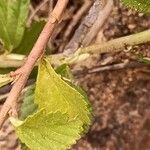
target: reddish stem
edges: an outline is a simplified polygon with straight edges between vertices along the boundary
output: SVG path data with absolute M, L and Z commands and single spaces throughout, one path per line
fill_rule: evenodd
M 30 53 L 24 65 L 19 69 L 14 72 L 13 75 L 18 75 L 19 78 L 17 80 L 14 84 L 10 92 L 8 97 L 1 110 L 0 115 L 0 129 L 7 118 L 8 114 L 11 109 L 14 114 L 15 114 L 17 101 L 19 97 L 21 92 L 24 87 L 29 76 L 34 66 L 37 61 L 42 55 L 44 52 L 44 50 L 49 39 L 52 34 L 55 27 L 58 23 L 67 5 L 69 0 L 58 0 L 58 1 L 53 11 L 50 16 L 48 21 L 45 26 L 33 48 Z

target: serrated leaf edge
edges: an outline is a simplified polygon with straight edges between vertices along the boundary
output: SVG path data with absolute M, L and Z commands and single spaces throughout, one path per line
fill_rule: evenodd
M 70 145 L 66 147 L 66 149 L 70 149 L 72 145 L 77 144 L 76 143 L 79 138 L 81 138 L 83 130 L 84 130 L 83 127 L 83 122 L 76 118 L 78 117 L 76 117 L 71 119 L 70 119 L 67 113 L 66 113 L 59 111 L 52 112 L 46 113 L 46 110 L 44 108 L 40 110 L 31 115 L 30 115 L 23 121 L 17 119 L 13 117 L 10 117 L 9 119 L 12 124 L 15 128 L 17 128 L 22 125 L 26 123 L 25 122 L 31 119 L 39 113 L 42 112 L 44 112 L 46 115 L 53 114 L 61 113 L 62 115 L 66 115 L 68 120 L 66 121 L 69 122 L 74 121 L 77 119 L 78 122 L 79 121 L 81 125 L 80 125 L 79 129 L 79 133 L 76 134 L 76 139 L 71 140 L 71 143 L 73 144 L 70 144 Z M 18 138 L 23 142 L 25 142 L 21 139 L 23 138 Z M 29 145 L 25 143 L 26 146 L 29 147 L 30 147 Z

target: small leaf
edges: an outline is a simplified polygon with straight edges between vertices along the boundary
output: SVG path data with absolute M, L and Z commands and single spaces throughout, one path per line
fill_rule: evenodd
M 63 113 L 67 113 L 69 116 L 69 118 L 74 118 L 77 116 L 82 121 L 84 125 L 89 125 L 91 117 L 90 119 L 91 114 L 90 110 L 88 108 L 88 103 L 85 101 L 83 96 L 77 91 L 61 79 L 62 78 L 58 75 L 56 73 L 51 66 L 49 62 L 45 59 L 43 60 L 42 60 L 39 66 L 39 70 L 36 84 L 35 99 L 35 101 L 38 105 L 40 109 L 45 108 L 47 112 L 54 112 L 59 110 L 60 111 Z
M 46 111 L 42 110 L 29 117 L 20 125 L 20 121 L 15 120 L 11 118 L 11 122 L 16 126 L 16 131 L 18 136 L 21 140 L 24 143 L 32 150 L 64 150 L 68 149 L 71 145 L 75 143 L 78 138 L 79 140 L 82 130 L 81 125 L 82 127 L 82 122 L 76 119 L 69 120 L 67 114 L 63 114 L 60 112 L 51 113 L 47 114 Z
M 20 43 L 24 32 L 26 19 L 28 15 L 29 8 L 29 4 L 30 0 L 0 0 L 0 37 L 2 44 L 3 42 L 4 48 L 4 49 L 8 51 L 12 51 L 12 49 L 16 48 Z
M 0 87 L 1 87 L 8 84 L 9 83 L 13 81 L 13 78 L 12 78 L 7 75 L 0 75 Z
M 124 4 L 128 6 L 129 7 L 133 8 L 141 12 L 148 13 L 150 13 L 150 0 L 122 0 Z
M 40 21 L 38 22 L 33 22 L 31 26 L 32 27 L 26 27 L 24 35 L 22 40 L 19 46 L 15 49 L 12 51 L 15 53 L 21 54 L 25 54 L 25 55 L 29 53 L 33 47 L 37 39 L 45 24 L 45 21 Z
M 59 74 L 63 77 L 68 78 L 66 79 L 72 80 L 73 79 L 73 75 L 71 73 L 69 66 L 67 64 L 64 64 L 60 65 L 60 66 L 56 68 L 55 72 L 58 74 Z
M 29 150 L 29 149 L 25 144 L 21 143 L 20 142 L 21 146 L 21 150 Z
M 29 115 L 31 115 L 36 112 L 38 107 L 37 104 L 34 103 L 34 95 L 35 87 L 36 86 L 32 85 L 29 87 L 28 88 L 25 94 L 23 99 L 23 103 L 21 107 L 20 118 L 22 120 L 26 119 Z

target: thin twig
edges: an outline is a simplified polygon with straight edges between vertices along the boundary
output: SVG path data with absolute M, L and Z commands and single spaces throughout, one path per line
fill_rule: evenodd
M 27 20 L 27 25 L 30 25 L 33 19 L 37 13 L 49 0 L 43 0 L 45 1 L 41 2 L 31 14 L 29 17 L 28 22 Z
M 99 72 L 110 71 L 119 70 L 129 68 L 137 68 L 146 67 L 150 67 L 150 65 L 143 63 L 142 63 L 135 61 L 130 61 L 121 63 L 117 64 L 113 64 L 111 65 L 101 66 L 85 70 L 77 70 L 73 71 L 73 74 L 76 76 L 84 76 L 88 74 L 101 73 Z
M 70 34 L 72 30 L 81 18 L 83 15 L 87 10 L 91 4 L 91 1 L 89 0 L 82 0 L 84 1 L 83 5 L 73 17 L 70 24 L 69 25 L 65 33 L 64 34 L 64 39 L 66 40 Z
M 128 61 L 130 62 L 125 62 L 117 64 L 110 65 L 106 66 L 102 66 L 100 67 L 94 68 L 88 71 L 88 74 L 96 73 L 97 72 L 109 71 L 112 70 L 110 71 L 117 70 L 128 68 L 136 68 L 137 67 L 138 68 L 143 67 L 150 66 L 150 65 L 143 63 L 142 63 L 135 61 Z
M 44 49 L 55 27 L 58 23 L 67 5 L 69 0 L 58 0 L 58 1 L 55 7 L 50 16 L 48 21 L 45 26 L 33 48 L 30 53 L 25 63 L 20 69 L 16 71 L 13 75 L 20 75 L 17 77 L 19 77 L 17 81 L 14 84 L 10 92 L 8 97 L 1 110 L 0 115 L 0 128 L 1 128 L 8 115 L 9 111 L 11 110 L 13 115 L 16 115 L 16 104 L 21 92 L 24 87 L 29 76 L 37 60 L 43 55 L 44 51 Z
M 89 8 L 92 3 L 92 1 L 90 0 L 83 0 L 84 2 L 82 6 L 78 11 L 73 17 L 68 27 L 67 28 L 67 29 L 64 34 L 64 40 L 64 44 L 67 44 L 65 42 L 66 42 L 71 33 L 73 29 L 77 24 L 80 20 L 83 15 Z M 62 49 L 64 47 L 63 45 Z
M 106 2 L 106 0 L 102 2 L 105 4 L 102 4 L 102 9 L 99 13 L 97 19 L 94 24 L 91 28 L 89 32 L 87 34 L 82 43 L 83 46 L 88 46 L 93 40 L 101 28 L 102 28 L 106 21 L 108 19 L 113 7 L 113 0 L 107 0 Z
M 79 26 L 76 30 L 75 33 L 67 45 L 65 46 L 64 51 L 68 52 L 66 53 L 72 53 L 76 51 L 74 50 L 77 50 L 82 44 L 82 40 L 83 42 L 84 38 L 88 32 L 95 22 L 98 16 L 99 12 L 101 9 L 101 0 L 94 0 L 94 2 L 89 10 L 87 14 L 82 20 Z
M 53 10 L 54 2 L 53 0 L 49 0 L 49 8 L 50 12 Z

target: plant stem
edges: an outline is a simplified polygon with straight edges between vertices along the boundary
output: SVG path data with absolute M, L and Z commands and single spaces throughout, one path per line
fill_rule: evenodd
M 80 54 L 85 53 L 99 53 L 97 54 L 103 53 L 114 52 L 118 52 L 120 51 L 127 46 L 133 46 L 138 44 L 147 43 L 145 42 L 150 42 L 150 29 L 147 30 L 139 33 L 138 33 L 123 37 L 108 41 L 108 42 L 103 43 L 99 44 L 95 44 L 84 48 L 80 48 L 78 51 Z
M 108 41 L 108 42 L 103 43 L 99 44 L 95 44 L 90 46 L 78 49 L 77 52 L 79 52 L 79 57 L 82 54 L 89 53 L 93 54 L 95 53 L 99 54 L 103 53 L 116 52 L 122 51 L 126 46 L 132 46 L 144 43 L 150 42 L 150 29 L 147 30 L 139 33 L 138 33 L 123 37 Z M 9 56 L 1 56 L 0 59 L 0 68 L 17 67 L 21 66 L 23 62 L 23 58 L 22 60 L 14 59 L 11 56 L 11 60 L 9 57 Z M 50 55 L 51 59 L 51 63 L 55 65 L 55 64 L 59 63 L 63 58 L 63 60 L 67 59 L 68 56 L 63 53 L 59 53 L 61 54 Z M 77 60 L 78 61 L 73 61 L 73 63 L 77 63 L 79 61 Z M 71 54 L 70 57 L 73 57 L 74 55 L 75 54 Z M 13 56 L 16 57 L 18 56 Z
M 13 115 L 16 115 L 16 107 L 17 101 L 19 97 L 21 92 L 24 87 L 29 76 L 34 66 L 37 61 L 43 54 L 47 43 L 55 27 L 58 23 L 67 5 L 69 0 L 58 0 L 56 5 L 53 11 L 50 16 L 48 21 L 45 26 L 33 48 L 30 53 L 25 63 L 21 68 L 17 70 L 13 73 L 16 76 L 18 73 L 18 78 L 16 82 L 14 84 L 10 92 L 8 97 L 1 110 L 0 115 L 0 128 L 1 128 L 8 115 L 9 111 L 11 110 Z

